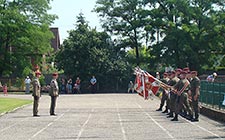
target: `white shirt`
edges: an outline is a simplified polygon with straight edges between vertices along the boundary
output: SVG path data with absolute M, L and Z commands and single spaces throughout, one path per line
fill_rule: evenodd
M 26 78 L 25 80 L 25 84 L 30 84 L 31 83 L 31 79 L 30 78 Z

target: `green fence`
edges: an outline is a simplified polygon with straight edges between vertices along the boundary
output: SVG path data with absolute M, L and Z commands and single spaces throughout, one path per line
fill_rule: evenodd
M 225 101 L 224 102 L 225 98 L 225 83 L 210 83 L 206 81 L 201 81 L 200 98 L 200 102 L 203 103 L 208 104 L 206 105 L 211 105 L 213 107 L 221 109 L 221 108 L 225 109 L 225 105 L 223 105 Z

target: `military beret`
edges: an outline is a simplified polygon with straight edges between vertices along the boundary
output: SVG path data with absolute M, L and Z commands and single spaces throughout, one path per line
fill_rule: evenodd
M 178 68 L 174 71 L 179 72 L 183 71 L 181 70 L 183 69 Z
M 57 76 L 59 74 L 57 73 L 53 73 L 52 76 Z
M 185 71 L 181 71 L 180 75 L 181 74 L 187 74 L 187 72 Z
M 196 71 L 191 71 L 191 74 L 193 74 L 197 75 L 199 73 Z
M 166 71 L 163 75 L 167 76 L 168 74 Z
M 41 75 L 41 72 L 40 71 L 36 71 L 35 74 L 37 75 Z
M 187 67 L 182 69 L 184 70 L 183 71 L 189 72 L 191 70 Z

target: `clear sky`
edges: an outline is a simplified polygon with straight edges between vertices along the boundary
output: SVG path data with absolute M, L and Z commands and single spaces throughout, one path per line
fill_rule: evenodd
M 51 6 L 52 8 L 49 12 L 49 13 L 58 15 L 58 19 L 56 19 L 54 23 L 51 27 L 57 27 L 59 28 L 60 40 L 62 45 L 63 40 L 67 38 L 68 36 L 67 30 L 68 31 L 75 28 L 76 18 L 79 14 L 81 11 L 84 15 L 84 16 L 89 23 L 89 27 L 90 25 L 93 29 L 95 27 L 98 29 L 96 30 L 101 30 L 100 24 L 99 22 L 99 18 L 98 18 L 96 13 L 92 11 L 95 6 L 96 0 L 54 0 L 51 2 Z

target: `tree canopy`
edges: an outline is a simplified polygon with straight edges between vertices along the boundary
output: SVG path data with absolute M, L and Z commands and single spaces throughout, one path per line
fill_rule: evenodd
M 0 76 L 17 76 L 21 77 L 21 74 L 28 69 L 32 69 L 31 61 L 36 64 L 41 64 L 42 55 L 51 49 L 50 45 L 50 41 L 53 37 L 53 35 L 49 29 L 50 24 L 53 22 L 56 17 L 55 15 L 51 15 L 46 12 L 51 8 L 49 7 L 50 0 L 10 0 L 12 1 L 6 0 L 0 0 L 0 33 L 1 31 L 0 38 L 0 57 L 2 61 L 0 61 Z
M 118 81 L 122 79 L 127 78 L 125 73 L 128 69 L 128 65 L 124 59 L 124 55 L 125 53 L 121 50 L 116 50 L 115 44 L 112 41 L 109 35 L 105 32 L 99 32 L 94 29 L 90 28 L 82 13 L 77 16 L 77 21 L 74 29 L 69 31 L 69 36 L 63 43 L 60 51 L 57 55 L 56 59 L 57 65 L 59 69 L 63 69 L 65 74 L 69 77 L 74 78 L 78 76 L 82 79 L 84 83 L 88 84 L 90 79 L 92 75 L 95 75 L 100 84 L 100 88 L 106 89 L 107 86 L 114 86 L 116 85 L 111 83 L 114 81 Z

